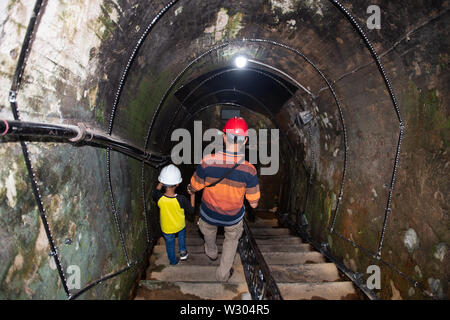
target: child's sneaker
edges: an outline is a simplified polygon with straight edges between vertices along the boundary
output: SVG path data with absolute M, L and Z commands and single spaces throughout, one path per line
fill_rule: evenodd
M 186 252 L 181 252 L 180 255 L 180 260 L 185 260 L 187 259 L 189 254 L 188 254 L 187 250 Z

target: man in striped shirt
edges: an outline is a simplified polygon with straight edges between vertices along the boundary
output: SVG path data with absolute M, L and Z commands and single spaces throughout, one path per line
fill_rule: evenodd
M 217 281 L 228 281 L 233 272 L 232 267 L 240 237 L 243 231 L 243 218 L 245 213 L 244 196 L 252 208 L 256 208 L 260 197 L 260 193 L 257 172 L 254 166 L 245 160 L 244 147 L 248 139 L 248 127 L 243 118 L 235 117 L 227 121 L 224 131 L 225 150 L 204 157 L 192 177 L 188 189 L 190 194 L 204 189 L 200 209 L 199 227 L 204 236 L 205 244 L 205 254 L 212 260 L 216 260 L 218 256 L 218 250 L 216 242 L 217 227 L 225 227 L 225 236 L 220 263 L 216 273 Z M 216 181 L 220 181 L 214 186 L 208 187 Z

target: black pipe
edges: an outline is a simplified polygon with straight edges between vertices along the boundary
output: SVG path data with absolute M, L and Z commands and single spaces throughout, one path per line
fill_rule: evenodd
M 108 148 L 144 162 L 152 166 L 157 167 L 167 162 L 170 156 L 159 154 L 146 152 L 128 143 L 112 137 L 106 134 L 87 128 L 82 122 L 78 126 L 70 125 L 64 125 L 6 120 L 0 118 L 0 136 L 3 137 L 2 140 L 11 141 L 17 140 L 40 141 L 51 141 L 71 143 L 79 145 L 87 145 L 104 148 Z

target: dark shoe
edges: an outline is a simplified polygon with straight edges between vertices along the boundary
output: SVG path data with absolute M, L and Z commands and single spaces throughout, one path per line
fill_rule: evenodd
M 181 252 L 180 255 L 180 260 L 185 260 L 187 259 L 189 255 L 187 251 L 185 252 Z
M 217 255 L 214 259 L 210 257 L 207 255 L 206 255 L 211 261 L 215 261 L 219 258 L 218 257 Z

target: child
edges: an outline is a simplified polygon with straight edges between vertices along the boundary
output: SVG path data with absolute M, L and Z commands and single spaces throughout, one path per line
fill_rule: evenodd
M 171 164 L 163 168 L 158 178 L 159 183 L 156 188 L 153 194 L 153 199 L 157 204 L 160 210 L 160 221 L 161 227 L 165 241 L 167 254 L 171 265 L 176 265 L 178 261 L 175 254 L 175 239 L 178 234 L 178 242 L 179 246 L 180 260 L 186 260 L 188 256 L 185 243 L 185 212 L 189 214 L 193 214 L 195 203 L 195 195 L 191 195 L 191 199 L 190 203 L 184 195 L 176 195 L 175 190 L 182 181 L 181 172 L 175 165 Z M 164 194 L 161 190 L 163 186 L 166 188 Z

